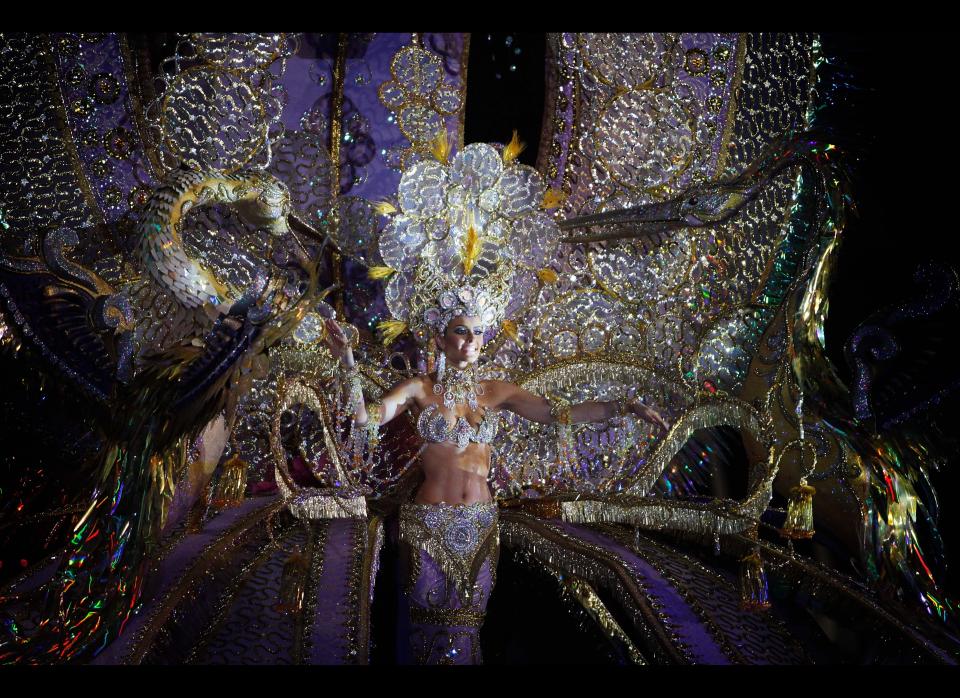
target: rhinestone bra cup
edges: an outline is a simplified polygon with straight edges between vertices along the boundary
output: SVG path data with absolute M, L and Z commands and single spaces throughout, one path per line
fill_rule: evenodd
M 498 421 L 497 415 L 488 410 L 485 416 L 475 430 L 463 416 L 459 417 L 454 426 L 450 427 L 444 415 L 439 412 L 436 403 L 425 408 L 421 413 L 418 419 L 417 426 L 419 432 L 424 439 L 431 442 L 450 442 L 455 444 L 460 448 L 464 448 L 471 442 L 489 444 L 496 437 Z

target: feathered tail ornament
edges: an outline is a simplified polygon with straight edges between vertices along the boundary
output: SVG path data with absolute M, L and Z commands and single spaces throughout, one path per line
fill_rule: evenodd
M 199 348 L 188 343 L 154 356 L 132 385 L 118 399 L 107 444 L 96 461 L 96 485 L 87 510 L 75 525 L 64 560 L 48 585 L 45 611 L 35 630 L 27 635 L 14 624 L 0 645 L 0 664 L 48 664 L 91 658 L 122 632 L 140 603 L 147 560 L 157 544 L 166 509 L 173 492 L 173 474 L 185 463 L 185 444 L 193 440 L 211 419 L 238 400 L 237 389 L 246 383 L 243 371 L 255 358 L 293 330 L 316 299 L 316 269 L 312 268 L 307 292 L 285 310 L 271 309 L 272 298 L 256 306 L 254 291 L 233 306 L 229 315 L 220 317 Z
M 859 466 L 867 481 L 867 496 L 863 506 L 862 554 L 867 576 L 908 602 L 955 627 L 954 602 L 947 598 L 937 579 L 937 568 L 942 569 L 942 542 L 936 524 L 937 500 L 928 472 L 935 461 L 936 448 L 927 435 L 903 425 L 878 430 L 872 420 L 858 420 L 851 393 L 826 353 L 825 324 L 829 308 L 829 293 L 849 212 L 855 212 L 841 150 L 816 132 L 780 140 L 780 146 L 769 149 L 764 160 L 746 172 L 743 177 L 762 177 L 764 172 L 780 170 L 785 162 L 800 161 L 812 166 L 803 170 L 798 210 L 812 204 L 811 216 L 795 210 L 794 221 L 812 220 L 818 236 L 790 296 L 797 298 L 789 348 L 792 371 L 807 408 L 834 435 L 852 462 Z

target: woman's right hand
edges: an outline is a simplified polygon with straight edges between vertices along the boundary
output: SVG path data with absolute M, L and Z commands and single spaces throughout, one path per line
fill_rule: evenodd
M 331 318 L 327 318 L 324 323 L 326 331 L 324 337 L 324 341 L 333 356 L 349 366 L 353 364 L 352 348 L 349 340 L 345 332 L 335 320 Z

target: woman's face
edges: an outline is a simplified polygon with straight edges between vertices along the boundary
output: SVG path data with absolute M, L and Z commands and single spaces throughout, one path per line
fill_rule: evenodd
M 471 316 L 456 316 L 448 323 L 445 333 L 439 340 L 440 348 L 445 354 L 448 362 L 454 365 L 464 365 L 474 363 L 478 360 L 484 341 L 484 326 L 479 317 Z

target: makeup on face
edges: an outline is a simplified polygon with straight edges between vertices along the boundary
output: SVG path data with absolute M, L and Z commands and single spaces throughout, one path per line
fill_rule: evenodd
M 485 326 L 479 319 L 466 316 L 462 316 L 453 319 L 447 327 L 444 340 L 447 353 L 461 353 L 471 358 L 477 356 L 484 343 Z

